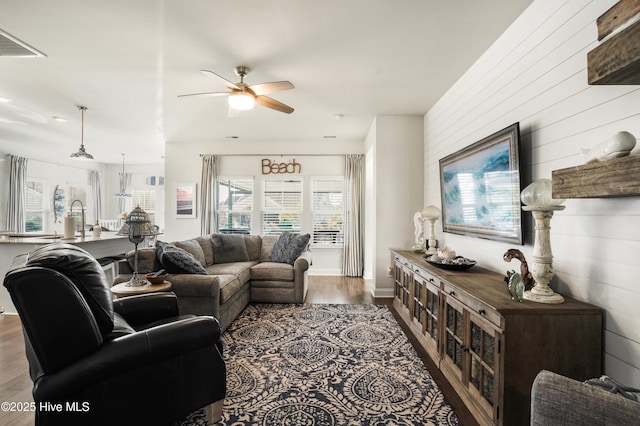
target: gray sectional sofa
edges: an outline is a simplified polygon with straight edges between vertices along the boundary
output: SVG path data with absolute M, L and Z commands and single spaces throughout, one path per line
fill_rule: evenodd
M 219 320 L 221 328 L 225 330 L 250 302 L 261 303 L 303 303 L 308 289 L 308 270 L 312 260 L 308 245 L 308 235 L 297 235 L 285 233 L 281 236 L 236 235 L 214 234 L 168 244 L 159 241 L 154 248 L 143 248 L 138 250 L 138 273 L 142 275 L 149 272 L 165 269 L 170 273 L 166 279 L 172 283 L 172 290 L 177 296 L 180 314 L 212 315 Z M 133 250 L 119 263 L 119 273 L 113 285 L 130 280 L 133 269 Z M 187 264 L 173 264 L 176 257 Z

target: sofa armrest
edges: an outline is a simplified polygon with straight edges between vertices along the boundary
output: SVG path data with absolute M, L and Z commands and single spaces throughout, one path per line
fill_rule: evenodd
M 301 253 L 294 263 L 294 303 L 304 303 L 308 289 L 308 270 L 312 262 L 312 256 L 310 251 L 306 250 Z
M 218 277 L 214 275 L 184 274 L 169 274 L 165 280 L 172 283 L 171 290 L 177 297 L 179 314 L 188 314 L 214 316 L 219 319 L 220 291 L 220 286 Z M 130 281 L 132 274 L 119 274 L 114 281 L 114 285 L 120 283 Z
M 537 376 L 532 386 L 531 409 L 531 426 L 554 425 L 578 425 L 582 424 L 599 425 L 612 424 L 610 425 L 628 424 L 640 418 L 640 403 L 628 399 L 595 386 L 574 380 L 543 369 Z
M 307 250 L 301 253 L 299 257 L 295 260 L 294 265 L 294 270 L 303 272 L 307 270 L 308 270 L 312 263 L 312 256 L 311 251 Z

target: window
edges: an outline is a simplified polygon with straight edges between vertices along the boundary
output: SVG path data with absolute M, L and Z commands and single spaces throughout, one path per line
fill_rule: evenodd
M 302 180 L 263 180 L 262 215 L 262 235 L 278 235 L 285 231 L 296 232 L 301 232 L 302 202 Z
M 238 234 L 251 234 L 253 198 L 253 180 L 250 178 L 233 178 L 229 179 L 219 178 L 217 184 L 217 224 L 219 233 Z
M 46 199 L 45 194 L 45 184 L 41 181 L 26 181 L 26 188 L 25 213 L 25 232 L 40 232 L 44 230 L 43 225 L 45 222 L 45 215 L 44 200 Z
M 312 202 L 312 244 L 341 244 L 344 240 L 343 226 L 344 214 L 344 182 L 343 178 L 324 178 L 311 180 Z
M 140 190 L 132 189 L 132 201 L 133 206 L 138 206 L 142 209 L 148 214 L 152 224 L 156 224 L 156 189 L 148 190 Z

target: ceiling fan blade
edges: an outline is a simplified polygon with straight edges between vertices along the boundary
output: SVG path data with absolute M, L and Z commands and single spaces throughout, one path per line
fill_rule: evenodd
M 256 96 L 255 99 L 256 103 L 269 108 L 282 112 L 289 114 L 295 110 L 293 108 L 278 101 L 273 99 L 266 96 Z
M 200 93 L 186 94 L 178 95 L 178 97 L 200 96 L 205 96 L 209 97 L 216 96 L 226 96 L 230 93 L 228 92 L 204 92 Z
M 231 89 L 242 90 L 239 86 L 223 77 L 211 71 L 207 70 L 200 70 L 201 72 L 202 73 L 215 79 L 216 79 L 224 84 L 227 88 Z
M 248 87 L 258 96 L 269 94 L 286 90 L 293 89 L 294 85 L 288 81 L 279 81 L 275 82 L 271 82 L 251 85 Z

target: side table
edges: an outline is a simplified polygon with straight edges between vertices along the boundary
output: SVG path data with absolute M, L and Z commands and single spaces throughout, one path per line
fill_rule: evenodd
M 115 285 L 111 287 L 111 292 L 117 297 L 121 297 L 142 294 L 155 292 L 168 291 L 171 289 L 172 285 L 170 281 L 165 281 L 159 284 L 152 284 L 147 282 L 147 284 L 140 286 L 127 286 L 126 283 L 122 283 Z

